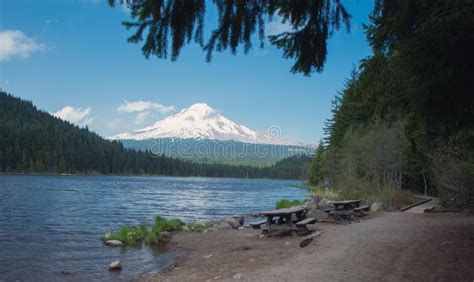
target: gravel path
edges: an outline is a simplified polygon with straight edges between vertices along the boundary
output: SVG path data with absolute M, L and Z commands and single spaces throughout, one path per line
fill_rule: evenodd
M 259 238 L 257 230 L 225 230 L 204 234 L 187 233 L 175 237 L 174 241 L 189 252 L 188 258 L 178 264 L 176 268 L 166 273 L 147 277 L 148 281 L 342 281 L 474 281 L 474 215 L 450 214 L 382 213 L 357 223 L 345 225 L 322 223 L 314 225 L 323 230 L 323 234 L 305 248 L 300 248 L 298 244 L 302 237 Z
M 412 213 L 416 213 L 420 214 L 424 213 L 425 210 L 433 208 L 437 206 L 438 206 L 438 198 L 433 197 L 429 197 L 431 198 L 431 201 L 425 203 L 411 208 L 405 211 L 405 212 Z
M 245 275 L 246 280 L 311 281 L 375 281 L 474 281 L 474 216 L 467 217 L 460 215 L 431 215 L 403 213 L 388 213 L 383 216 L 357 224 L 339 227 L 326 233 L 312 249 L 313 253 L 306 252 L 280 266 L 275 266 Z

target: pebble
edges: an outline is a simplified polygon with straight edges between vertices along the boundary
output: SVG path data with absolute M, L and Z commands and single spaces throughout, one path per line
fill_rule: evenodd
M 121 270 L 122 269 L 122 265 L 120 261 L 114 261 L 112 262 L 111 262 L 108 269 L 109 269 L 109 271 Z

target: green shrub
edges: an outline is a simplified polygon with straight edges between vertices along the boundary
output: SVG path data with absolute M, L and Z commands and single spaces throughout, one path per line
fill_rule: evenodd
M 407 190 L 395 189 L 389 186 L 383 187 L 377 190 L 371 182 L 358 179 L 354 179 L 352 182 L 353 184 L 350 188 L 346 187 L 342 188 L 337 194 L 336 200 L 363 200 L 365 203 L 370 204 L 374 202 L 378 202 L 382 203 L 385 209 L 391 211 L 398 210 L 403 207 L 418 201 L 414 196 L 413 192 Z
M 435 183 L 439 189 L 440 195 L 441 205 L 445 208 L 456 210 L 464 210 L 474 212 L 474 151 L 465 145 L 463 145 L 461 140 L 452 138 L 445 144 L 440 144 L 438 151 L 433 157 L 435 177 Z
M 155 233 L 151 232 L 152 233 L 149 233 L 145 240 L 145 243 L 149 245 L 161 245 L 167 242 L 167 238 L 164 237 L 164 236 L 159 233 Z
M 131 245 L 144 242 L 150 245 L 158 245 L 166 243 L 168 238 L 160 234 L 163 231 L 169 231 L 167 232 L 177 231 L 181 230 L 184 223 L 178 219 L 174 219 L 168 220 L 159 216 L 155 216 L 155 221 L 150 231 L 144 223 L 138 226 L 124 226 L 120 228 L 118 232 L 108 232 L 101 237 L 101 240 L 104 242 L 108 240 L 117 240 L 121 241 L 125 245 Z
M 168 232 L 176 231 L 180 231 L 185 224 L 180 220 L 178 219 L 174 219 L 168 220 L 160 216 L 156 216 L 155 219 L 153 226 L 151 231 L 154 233 L 158 233 L 162 231 L 170 231 Z
M 147 237 L 147 236 L 149 232 L 147 226 L 144 224 L 140 224 L 142 225 L 139 225 L 136 231 L 137 235 L 137 237 L 141 238 L 142 240 Z
M 101 239 L 102 241 L 113 240 L 117 240 L 121 241 L 124 245 L 131 245 L 140 242 L 146 237 L 147 233 L 147 229 L 145 225 L 141 225 L 137 227 L 133 226 L 124 226 L 120 228 L 118 232 L 109 232 L 104 235 Z
M 202 233 L 203 232 L 207 229 L 214 226 L 214 223 L 211 221 L 197 221 L 199 222 L 195 222 L 189 223 L 186 225 L 190 231 L 198 232 Z
M 287 185 L 290 187 L 298 188 L 307 190 L 309 195 L 315 198 L 332 200 L 336 200 L 338 197 L 338 193 L 334 189 L 325 187 L 325 185 L 315 185 L 308 183 L 304 183 L 306 184 L 298 185 Z
M 304 204 L 307 200 L 302 201 L 296 200 L 290 201 L 286 199 L 281 199 L 283 200 L 278 201 L 276 205 L 277 210 L 278 209 L 289 208 L 296 206 L 299 206 Z

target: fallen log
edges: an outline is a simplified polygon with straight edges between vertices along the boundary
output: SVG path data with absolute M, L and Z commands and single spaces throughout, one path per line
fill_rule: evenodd
M 310 244 L 313 240 L 313 239 L 318 237 L 322 232 L 323 231 L 319 230 L 307 236 L 300 242 L 300 246 L 301 248 L 305 247 Z

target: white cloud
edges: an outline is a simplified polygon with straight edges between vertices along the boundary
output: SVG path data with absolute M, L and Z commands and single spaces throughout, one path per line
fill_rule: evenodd
M 288 22 L 284 23 L 277 19 L 266 24 L 266 28 L 265 33 L 268 35 L 275 35 L 280 34 L 284 32 L 289 32 L 293 30 L 291 25 Z
M 141 101 L 136 101 L 132 102 L 124 101 L 117 109 L 117 111 L 122 112 L 142 112 L 148 110 L 156 110 L 162 114 L 166 114 L 175 111 L 175 106 L 165 106 L 161 104 L 157 103 L 153 103 L 148 101 L 143 101 L 139 100 Z
M 52 113 L 52 115 L 64 120 L 68 121 L 77 125 L 84 126 L 90 124 L 94 119 L 90 116 L 91 108 L 89 107 L 82 109 L 84 108 L 75 108 L 71 106 L 65 106 L 65 107 L 58 111 L 54 113 Z
M 5 61 L 11 58 L 16 56 L 25 58 L 29 57 L 32 53 L 44 50 L 44 44 L 40 43 L 29 37 L 22 32 L 18 30 L 7 30 L 5 31 L 0 31 L 0 61 Z
M 150 117 L 151 113 L 147 111 L 143 111 L 145 112 L 139 112 L 136 117 L 134 123 L 137 125 L 141 125 L 145 123 L 149 117 Z

